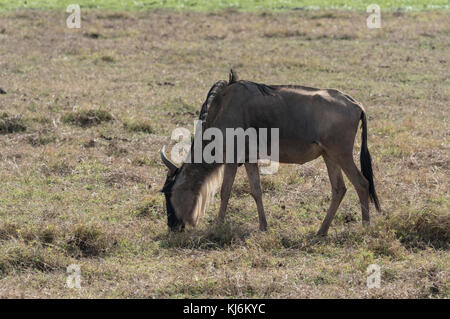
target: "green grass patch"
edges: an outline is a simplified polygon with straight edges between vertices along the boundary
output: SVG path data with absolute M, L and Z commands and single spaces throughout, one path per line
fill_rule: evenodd
M 131 132 L 141 132 L 149 134 L 153 134 L 155 132 L 150 121 L 146 120 L 131 120 L 123 123 L 123 127 L 127 130 Z
M 102 230 L 102 228 L 96 225 L 91 225 L 79 224 L 74 227 L 68 240 L 67 241 L 67 250 L 71 256 L 79 258 L 80 257 L 95 257 L 104 255 L 117 245 L 116 239 Z
M 433 211 L 426 209 L 418 210 L 402 212 L 389 217 L 386 222 L 386 227 L 393 229 L 400 241 L 408 248 L 425 248 L 430 245 L 436 248 L 447 249 L 449 248 L 450 238 L 450 213 L 447 211 Z
M 7 134 L 26 131 L 26 126 L 24 121 L 21 116 L 17 115 L 12 116 L 5 112 L 6 113 L 0 114 L 0 134 Z
M 371 2 L 360 0 L 334 0 L 330 1 L 324 0 L 244 0 L 146 0 L 136 1 L 132 0 L 79 0 L 75 2 L 79 4 L 82 9 L 101 9 L 124 10 L 140 10 L 162 8 L 167 8 L 183 10 L 187 10 L 212 11 L 231 8 L 244 11 L 267 10 L 313 9 L 342 9 L 364 11 Z M 380 0 L 376 2 L 383 10 L 394 10 L 399 8 L 411 10 L 444 9 L 449 9 L 449 3 L 445 0 L 407 0 L 403 1 L 387 0 Z M 75 3 L 71 0 L 30 0 L 26 1 L 18 0 L 0 0 L 0 10 L 29 9 L 64 9 L 70 4 Z
M 90 110 L 83 110 L 72 112 L 67 114 L 62 117 L 62 121 L 66 123 L 78 126 L 85 127 L 97 125 L 103 122 L 108 122 L 113 119 L 112 115 L 106 111 L 102 110 L 96 110 L 92 109 Z
M 55 249 L 51 248 L 45 248 L 37 243 L 29 244 L 18 241 L 11 241 L 2 244 L 0 247 L 0 278 L 14 272 L 21 272 L 27 270 L 45 272 L 49 272 L 63 269 L 67 263 L 68 258 Z

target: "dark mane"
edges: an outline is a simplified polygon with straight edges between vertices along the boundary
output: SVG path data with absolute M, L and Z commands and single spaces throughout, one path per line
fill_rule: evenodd
M 235 72 L 231 68 L 229 76 L 229 81 L 227 82 L 223 80 L 217 81 L 210 89 L 202 106 L 199 117 L 199 120 L 205 121 L 207 117 L 210 107 L 214 99 L 225 87 L 235 83 L 244 86 L 248 90 L 250 90 L 252 86 L 257 88 L 260 93 L 265 96 L 274 96 L 277 88 L 282 86 L 274 86 L 248 81 L 243 80 L 239 80 Z
M 238 78 L 236 72 L 231 69 L 230 70 L 229 77 L 229 81 L 227 82 L 223 80 L 218 81 L 212 86 L 208 92 L 206 99 L 202 106 L 199 117 L 199 119 L 203 121 L 206 120 L 207 114 L 210 107 L 215 97 L 221 92 L 223 88 L 227 86 L 237 82 Z
M 317 88 L 310 87 L 298 85 L 272 85 L 271 87 L 275 88 L 275 89 L 279 88 L 283 88 L 300 89 L 308 91 L 313 91 L 320 90 Z
M 260 83 L 253 82 L 249 81 L 239 81 L 238 83 L 242 85 L 247 89 L 248 89 L 249 91 L 251 86 L 255 86 L 259 91 L 262 95 L 267 95 L 271 96 L 275 94 L 276 87 Z
M 216 96 L 222 89 L 228 85 L 227 81 L 221 80 L 215 83 L 210 89 L 208 93 L 205 101 L 202 106 L 199 117 L 199 120 L 205 121 L 206 119 L 209 108 L 212 102 Z

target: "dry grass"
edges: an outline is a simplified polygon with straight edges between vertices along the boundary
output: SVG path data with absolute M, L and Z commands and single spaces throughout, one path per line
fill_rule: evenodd
M 164 297 L 409 298 L 449 298 L 449 134 L 448 12 L 383 13 L 383 29 L 367 30 L 365 14 L 342 11 L 301 11 L 278 13 L 241 13 L 233 11 L 206 13 L 161 11 L 144 12 L 83 12 L 82 30 L 65 29 L 63 11 L 25 11 L 0 13 L 0 50 L 1 88 L 6 92 L 0 98 L 0 153 L 0 177 L 3 189 L 0 195 L 0 297 L 145 297 Z M 362 101 L 368 111 L 369 141 L 383 214 L 372 212 L 373 226 L 363 230 L 357 196 L 351 185 L 326 239 L 315 236 L 330 201 L 330 186 L 323 161 L 319 160 L 300 166 L 281 165 L 277 175 L 263 177 L 264 199 L 270 231 L 259 233 L 257 215 L 244 173 L 239 170 L 225 225 L 219 226 L 213 223 L 218 209 L 217 199 L 196 230 L 168 236 L 161 187 L 167 172 L 159 159 L 159 149 L 170 142 L 170 132 L 176 127 L 191 128 L 209 88 L 217 80 L 226 78 L 229 67 L 235 67 L 242 78 L 270 84 L 294 84 L 337 88 Z M 65 288 L 67 265 L 80 264 L 82 275 L 81 291 Z M 381 289 L 366 289 L 366 267 L 374 262 L 382 268 Z M 355 159 L 359 154 L 359 136 L 355 148 Z

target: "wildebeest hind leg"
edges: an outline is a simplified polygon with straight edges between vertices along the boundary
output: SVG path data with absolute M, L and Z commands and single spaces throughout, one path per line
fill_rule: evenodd
M 359 170 L 354 162 L 351 153 L 349 155 L 342 159 L 340 163 L 342 169 L 345 173 L 350 181 L 356 189 L 360 202 L 362 213 L 362 221 L 364 225 L 368 225 L 370 223 L 369 206 L 369 183 Z
M 346 189 L 341 169 L 337 162 L 324 155 L 323 157 L 326 164 L 331 185 L 332 192 L 332 196 L 331 203 L 327 212 L 327 214 L 318 232 L 318 236 L 326 236 L 329 228 L 339 206 L 346 192 Z

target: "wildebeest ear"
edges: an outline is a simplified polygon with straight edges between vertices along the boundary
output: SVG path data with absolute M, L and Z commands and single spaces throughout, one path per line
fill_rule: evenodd
M 238 81 L 238 79 L 237 75 L 235 71 L 232 70 L 234 69 L 230 69 L 229 78 L 229 83 L 227 84 L 231 84 L 234 83 Z

